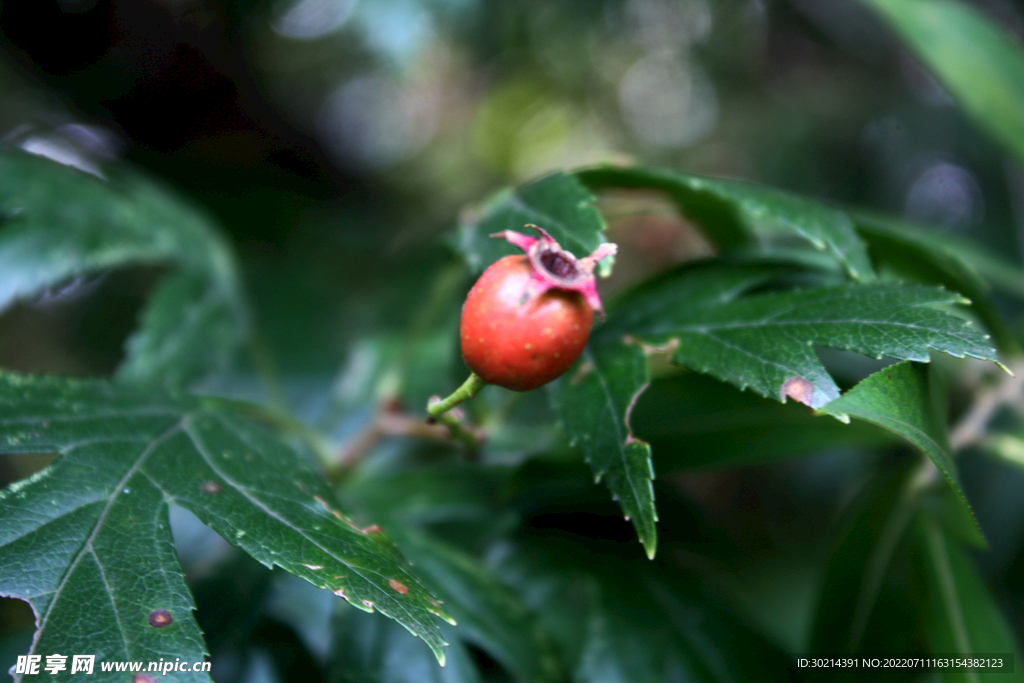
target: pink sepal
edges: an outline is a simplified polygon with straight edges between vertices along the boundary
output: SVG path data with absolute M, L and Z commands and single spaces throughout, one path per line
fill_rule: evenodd
M 524 227 L 534 228 L 542 235 L 538 238 L 507 230 L 492 234 L 491 237 L 502 238 L 525 251 L 533 268 L 533 274 L 527 286 L 527 298 L 534 298 L 553 288 L 580 292 L 587 304 L 603 318 L 604 310 L 597 289 L 593 271 L 599 261 L 616 253 L 617 245 L 610 243 L 603 243 L 590 255 L 581 259 L 576 258 L 571 252 L 564 250 L 552 236 L 539 226 L 528 224 Z M 548 264 L 558 263 L 560 272 L 556 274 Z

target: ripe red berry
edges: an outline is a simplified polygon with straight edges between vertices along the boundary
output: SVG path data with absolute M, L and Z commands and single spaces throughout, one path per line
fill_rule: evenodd
M 563 250 L 545 231 L 530 225 L 542 233 L 539 239 L 509 231 L 497 234 L 527 251 L 526 255 L 507 256 L 491 265 L 472 288 L 463 307 L 460 330 L 463 357 L 470 369 L 486 382 L 519 391 L 534 389 L 560 376 L 577 360 L 587 343 L 595 309 L 603 313 L 594 282 L 593 269 L 597 261 L 615 252 L 615 245 L 605 244 L 586 259 L 578 259 Z

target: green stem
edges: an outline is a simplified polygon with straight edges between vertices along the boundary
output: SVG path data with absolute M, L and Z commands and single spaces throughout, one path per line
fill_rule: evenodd
M 431 418 L 436 420 L 453 408 L 459 404 L 475 396 L 487 383 L 485 382 L 474 373 L 471 373 L 465 382 L 454 392 L 443 400 L 435 401 L 431 401 L 428 405 L 427 410 Z

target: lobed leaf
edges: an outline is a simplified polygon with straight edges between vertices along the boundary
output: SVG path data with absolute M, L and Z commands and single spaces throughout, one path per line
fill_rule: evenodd
M 1024 54 L 1013 36 L 984 16 L 981 12 L 958 0 L 867 0 L 875 8 L 932 71 L 971 116 L 1011 153 L 1024 164 Z
M 553 403 L 571 441 L 580 446 L 598 481 L 603 479 L 622 508 L 627 520 L 631 520 L 648 556 L 653 559 L 657 545 L 656 515 L 652 482 L 654 476 L 650 446 L 633 435 L 629 424 L 630 412 L 637 398 L 649 382 L 646 355 L 640 346 L 614 342 L 602 344 L 593 344 L 584 351 L 581 360 L 553 390 Z
M 655 168 L 605 166 L 577 171 L 576 176 L 591 189 L 624 188 L 644 188 L 664 191 L 675 201 L 686 216 L 698 222 L 712 241 L 721 249 L 739 246 L 756 234 L 793 235 L 805 240 L 817 250 L 831 254 L 852 279 L 867 282 L 874 280 L 874 272 L 864 244 L 854 229 L 853 221 L 847 213 L 818 201 L 776 189 L 740 181 L 715 179 Z
M 435 466 L 396 473 L 355 475 L 347 485 L 346 498 L 353 508 L 365 510 L 383 525 L 416 568 L 418 576 L 440 597 L 445 608 L 460 624 L 453 636 L 461 644 L 470 643 L 482 649 L 518 680 L 541 683 L 559 680 L 558 663 L 550 646 L 521 600 L 469 553 L 423 528 L 426 523 L 466 521 L 500 516 L 492 506 L 497 486 L 509 476 L 509 467 Z M 393 653 L 391 657 L 398 661 L 406 655 Z M 410 652 L 407 656 L 415 661 L 420 656 Z M 382 639 L 388 633 L 380 630 Z
M 673 361 L 768 397 L 784 400 L 792 382 L 806 383 L 797 398 L 816 409 L 839 397 L 839 388 L 814 353 L 815 345 L 855 351 L 875 357 L 888 356 L 898 360 L 928 361 L 930 350 L 938 350 L 957 357 L 969 356 L 985 360 L 998 360 L 984 336 L 962 319 L 936 307 L 965 301 L 959 296 L 937 288 L 888 284 L 845 285 L 796 291 L 738 296 L 756 280 L 739 280 L 735 288 L 718 291 L 694 284 L 693 279 L 708 277 L 707 267 L 678 270 L 672 278 L 662 280 L 657 287 L 643 288 L 624 299 L 619 308 L 625 313 L 609 323 L 609 329 L 641 339 L 646 343 L 672 349 Z M 727 267 L 715 266 L 716 278 L 728 280 Z
M 941 285 L 970 299 L 972 303 L 972 309 L 993 336 L 999 350 L 1006 354 L 1019 355 L 1020 345 L 1007 323 L 990 298 L 988 285 L 975 269 L 979 266 L 989 272 L 984 260 L 986 253 L 976 246 L 971 249 L 944 241 L 945 237 L 885 216 L 860 212 L 854 214 L 858 230 L 867 241 L 878 263 L 887 265 L 917 281 Z M 1018 287 L 1024 276 L 1018 269 L 1014 276 Z M 973 260 L 976 265 L 971 264 L 971 254 L 977 254 Z M 1014 268 L 1008 264 L 1002 264 L 1003 268 Z
M 161 285 L 142 316 L 141 327 L 129 341 L 122 373 L 132 379 L 164 381 L 171 385 L 199 378 L 224 367 L 247 333 L 248 315 L 240 288 L 237 267 L 231 250 L 212 225 L 211 221 L 153 182 L 124 168 L 111 168 L 104 179 L 16 150 L 1 150 L 0 155 L 0 310 L 16 301 L 64 284 L 69 279 L 129 265 L 175 266 L 181 274 Z
M 190 511 L 212 529 L 268 567 L 277 565 L 321 588 L 327 588 L 365 611 L 379 610 L 428 643 L 440 662 L 444 661 L 443 641 L 433 616 L 447 617 L 420 582 L 410 573 L 391 542 L 377 529 L 360 530 L 331 505 L 331 492 L 322 478 L 273 432 L 242 417 L 223 402 L 166 395 L 103 382 L 26 377 L 3 373 L 0 377 L 0 453 L 59 453 L 58 459 L 45 470 L 0 492 L 0 593 L 29 601 L 36 614 L 38 628 L 32 651 L 44 654 L 67 651 L 96 653 L 98 660 L 156 660 L 163 656 L 202 655 L 203 644 L 191 613 L 193 606 L 171 546 L 166 507 L 172 502 Z M 169 628 L 153 628 L 148 621 L 153 610 L 166 610 L 174 620 Z
M 426 533 L 405 533 L 400 538 L 401 548 L 413 563 L 422 579 L 442 601 L 445 608 L 460 624 L 455 636 L 460 643 L 471 643 L 486 652 L 518 681 L 542 683 L 560 680 L 559 664 L 544 634 L 538 629 L 535 619 L 516 594 L 500 582 L 475 558 L 460 549 Z
M 185 386 L 191 379 L 201 378 L 228 365 L 232 353 L 240 341 L 239 312 L 235 302 L 211 285 L 207 274 L 187 270 L 167 275 L 153 292 L 140 320 L 139 329 L 127 339 L 125 359 L 116 371 L 119 379 L 142 382 L 158 379 L 168 386 Z

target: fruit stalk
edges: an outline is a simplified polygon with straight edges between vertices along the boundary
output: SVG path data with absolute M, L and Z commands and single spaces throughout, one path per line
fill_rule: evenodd
M 475 396 L 487 383 L 482 380 L 476 373 L 471 373 L 465 382 L 454 392 L 446 398 L 437 400 L 431 400 L 428 404 L 427 410 L 431 420 L 435 421 L 450 410 L 461 403 Z

